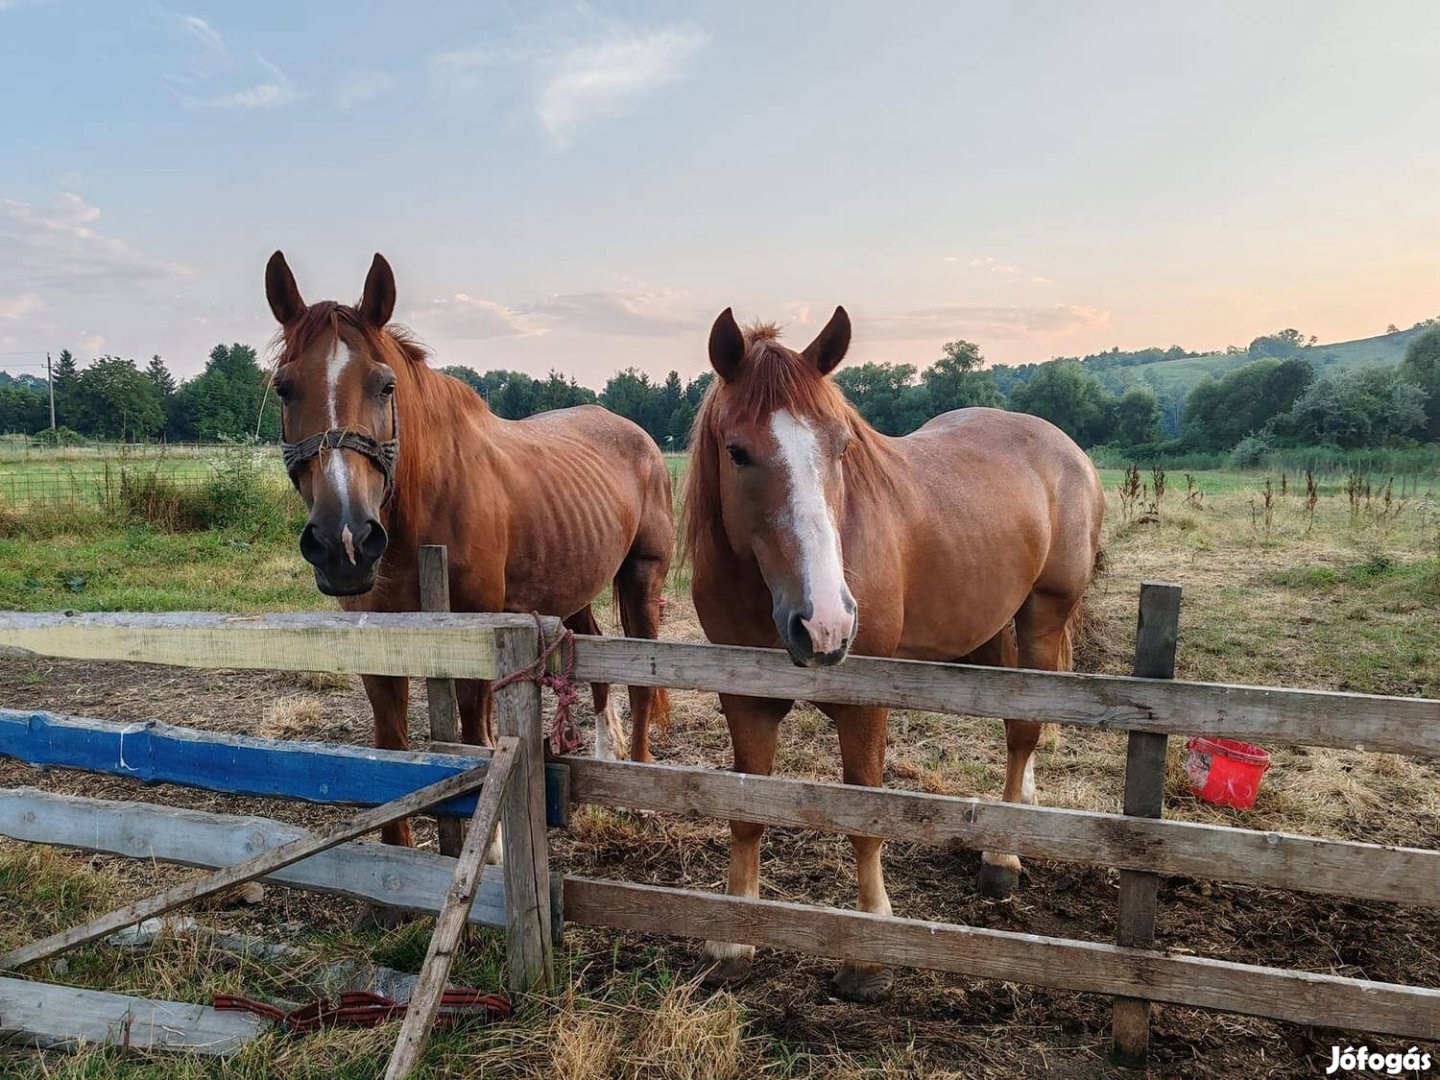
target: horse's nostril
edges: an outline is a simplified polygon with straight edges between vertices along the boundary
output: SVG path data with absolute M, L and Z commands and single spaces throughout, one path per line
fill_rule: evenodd
M 307 523 L 298 539 L 302 557 L 313 565 L 319 565 L 327 559 L 328 552 L 327 547 L 319 537 L 313 523 Z
M 809 631 L 805 628 L 803 617 L 798 614 L 792 614 L 788 622 L 788 630 L 791 641 L 798 646 L 809 648 L 811 641 Z
M 372 518 L 363 526 L 359 544 L 359 548 L 362 556 L 368 563 L 379 559 L 385 552 L 388 541 L 388 537 L 384 528 L 378 520 Z

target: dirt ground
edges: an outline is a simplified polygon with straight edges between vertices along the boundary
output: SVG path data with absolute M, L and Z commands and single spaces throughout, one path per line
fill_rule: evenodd
M 840 1003 L 826 993 L 830 962 L 762 950 L 751 982 L 736 992 L 752 1032 L 811 1055 L 810 1074 L 834 1073 L 850 1076 L 1126 1076 L 1106 1064 L 1110 1000 L 934 973 L 901 971 L 889 999 L 870 1009 Z M 1222 883 L 1166 879 L 1160 890 L 1158 946 L 1209 957 L 1440 987 L 1440 911 L 1285 893 Z M 0 701 L 13 708 L 38 708 L 124 721 L 154 719 L 215 730 L 358 743 L 369 739 L 369 711 L 357 679 L 19 660 L 0 661 Z M 1440 767 L 1437 762 L 1327 751 L 1281 751 L 1255 811 L 1241 815 L 1201 805 L 1183 790 L 1179 748 L 1173 746 L 1166 815 L 1433 848 L 1440 843 Z M 896 914 L 1095 941 L 1113 940 L 1118 877 L 1105 869 L 1029 860 L 1018 896 L 1002 904 L 980 898 L 975 887 L 979 856 L 895 843 L 885 849 L 887 879 Z M 1166 1006 L 1155 1009 L 1152 1075 L 1177 1077 L 1322 1075 L 1334 1044 L 1407 1049 L 1393 1041 Z M 567 834 L 552 830 L 556 866 L 571 872 L 712 890 L 724 889 L 727 832 L 724 823 L 657 815 L 640 819 L 586 807 Z M 996 797 L 1004 769 L 1000 724 L 993 720 L 895 713 L 886 779 L 891 786 Z M 776 829 L 766 835 L 761 894 L 773 898 L 849 907 L 854 903 L 854 868 L 845 838 Z M 1067 728 L 1058 747 L 1040 751 L 1036 772 L 1041 802 L 1115 811 L 1121 795 L 1123 737 Z M 161 787 L 145 789 L 120 778 L 37 770 L 3 761 L 0 784 L 264 815 L 309 824 L 334 819 L 336 810 Z M 566 944 L 580 985 L 653 966 L 658 949 L 670 970 L 685 974 L 699 958 L 697 942 L 571 929 Z M 657 760 L 723 767 L 728 761 L 728 739 L 713 694 L 676 693 L 673 725 L 654 742 Z M 274 936 L 281 927 L 339 928 L 353 923 L 358 905 L 272 887 L 262 905 L 213 913 L 226 926 Z M 1135 582 L 1121 577 L 1103 585 L 1092 602 L 1095 618 L 1081 654 L 1081 669 L 1125 671 Z M 838 749 L 830 723 L 814 709 L 799 706 L 785 723 L 777 771 L 785 775 L 838 779 Z M 116 868 L 146 887 L 188 872 L 78 854 L 67 857 Z M 664 631 L 666 637 L 701 638 L 687 599 L 673 598 Z M 411 735 L 424 738 L 423 683 L 412 685 Z M 418 823 L 421 843 L 434 843 L 429 823 Z

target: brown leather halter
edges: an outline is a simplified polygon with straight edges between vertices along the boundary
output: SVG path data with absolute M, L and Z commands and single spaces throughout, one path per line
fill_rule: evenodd
M 379 440 L 370 435 L 345 428 L 333 428 L 293 443 L 285 441 L 283 431 L 280 446 L 284 465 L 293 485 L 299 490 L 297 475 L 300 466 L 325 451 L 353 450 L 368 459 L 379 468 L 384 479 L 384 492 L 381 504 L 382 508 L 391 500 L 394 490 L 394 476 L 400 450 L 398 413 L 393 392 L 390 397 L 393 437 L 389 440 Z

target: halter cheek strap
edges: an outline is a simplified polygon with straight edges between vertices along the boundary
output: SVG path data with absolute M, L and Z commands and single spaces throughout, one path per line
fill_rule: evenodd
M 397 406 L 393 392 L 390 399 L 393 437 L 389 440 L 379 440 L 370 435 L 342 428 L 333 428 L 293 443 L 285 441 L 282 434 L 280 445 L 283 462 L 289 477 L 298 490 L 298 469 L 305 463 L 326 451 L 353 450 L 370 460 L 381 471 L 384 481 L 384 492 L 381 504 L 382 508 L 389 503 L 393 495 L 395 470 L 399 454 L 399 427 Z

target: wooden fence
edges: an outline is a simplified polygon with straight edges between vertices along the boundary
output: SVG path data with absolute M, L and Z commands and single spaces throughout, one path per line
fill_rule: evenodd
M 723 772 L 573 758 L 546 765 L 541 757 L 541 698 L 533 683 L 512 683 L 498 695 L 499 729 L 527 747 L 509 781 L 501 813 L 506 831 L 506 866 L 485 871 L 471 922 L 507 927 L 510 986 L 521 991 L 550 984 L 552 944 L 563 922 L 731 941 L 831 957 L 923 967 L 1116 998 L 1115 1048 L 1122 1061 L 1143 1058 L 1151 1001 L 1421 1039 L 1440 1039 L 1440 990 L 1169 954 L 1152 948 L 1157 875 L 1183 875 L 1421 906 L 1440 906 L 1440 853 L 1162 819 L 1160 787 L 1167 735 L 1194 734 L 1430 756 L 1440 754 L 1440 701 L 1172 681 L 1178 588 L 1148 585 L 1142 594 L 1136 677 L 1061 674 L 855 657 L 832 669 L 798 669 L 780 652 L 679 642 L 577 637 L 576 679 L 1051 721 L 1130 732 L 1124 816 Z M 979 849 L 1114 867 L 1122 872 L 1118 943 L 1103 944 L 551 873 L 544 825 L 564 825 L 573 804 L 633 807 Z M 0 614 L 0 647 L 44 656 L 227 668 L 402 674 L 436 680 L 497 677 L 530 664 L 555 620 L 441 613 L 415 614 Z M 403 753 L 220 735 L 157 724 L 127 725 L 47 714 L 0 711 L 0 753 L 17 759 L 257 795 L 373 805 L 474 766 L 478 750 L 441 739 L 426 753 Z M 21 790 L 0 793 L 0 834 L 23 840 L 216 868 L 293 839 L 298 830 L 274 822 Z M 456 861 L 446 855 L 352 842 L 276 873 L 279 882 L 422 911 L 438 911 Z M 441 806 L 444 815 L 470 813 L 471 799 Z

